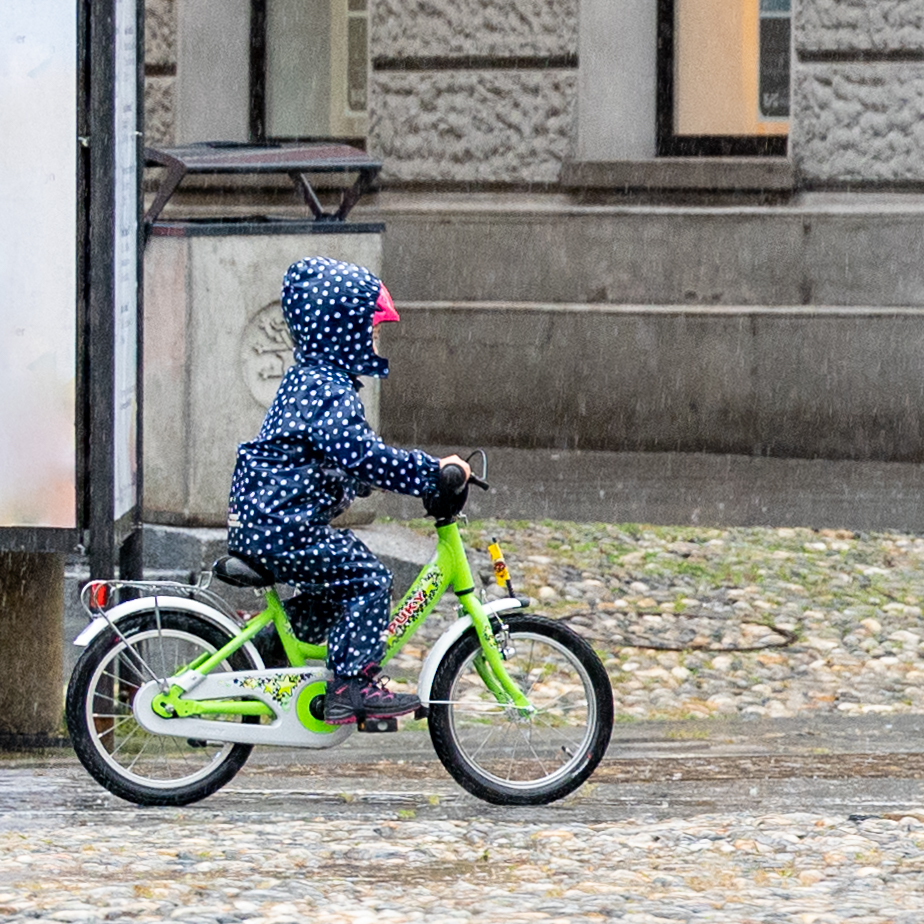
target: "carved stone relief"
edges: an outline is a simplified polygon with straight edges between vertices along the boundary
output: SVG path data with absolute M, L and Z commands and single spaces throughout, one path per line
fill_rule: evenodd
M 293 346 L 286 323 L 282 315 L 280 302 L 276 301 L 264 306 L 255 313 L 245 327 L 242 335 L 241 350 L 242 372 L 250 393 L 262 407 L 267 408 L 271 403 L 283 374 L 293 362 Z

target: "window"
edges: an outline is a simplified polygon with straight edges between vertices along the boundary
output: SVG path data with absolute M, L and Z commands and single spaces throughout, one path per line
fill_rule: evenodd
M 658 16 L 657 151 L 659 156 L 786 155 L 789 109 L 791 0 L 659 0 Z
M 368 16 L 367 0 L 348 0 L 346 15 L 346 67 L 345 74 L 341 69 L 337 69 L 335 85 L 345 90 L 345 101 L 341 101 L 342 117 L 364 117 L 367 110 L 368 75 L 369 69 Z M 345 43 L 337 42 L 336 46 L 341 49 Z M 332 111 L 332 118 L 336 117 Z
M 760 117 L 770 122 L 777 120 L 788 121 L 790 110 L 790 56 L 791 34 L 791 0 L 760 0 L 759 41 L 759 101 Z
M 367 93 L 369 66 L 368 29 L 368 0 L 252 0 L 251 27 L 251 63 L 250 130 L 251 140 L 302 138 L 363 138 L 367 129 Z
M 367 132 L 367 92 L 369 68 L 368 31 L 368 0 L 183 0 L 177 3 L 178 44 L 177 57 L 178 86 L 176 144 L 207 140 L 254 142 L 270 139 L 364 139 Z

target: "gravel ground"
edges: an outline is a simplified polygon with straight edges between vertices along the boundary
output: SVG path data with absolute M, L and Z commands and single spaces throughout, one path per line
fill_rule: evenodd
M 788 717 L 808 711 L 848 714 L 919 712 L 924 708 L 924 632 L 921 603 L 924 598 L 924 538 L 912 535 L 784 528 L 713 529 L 549 522 L 540 524 L 480 521 L 467 525 L 464 534 L 488 595 L 499 594 L 485 549 L 492 536 L 500 539 L 516 591 L 531 595 L 536 611 L 562 618 L 594 643 L 609 670 L 615 693 L 617 721 L 723 716 Z M 412 674 L 423 647 L 412 647 L 391 672 Z M 440 624 L 424 625 L 423 644 L 436 635 Z M 423 521 L 412 525 L 424 533 L 433 529 Z
M 557 806 L 555 820 L 496 809 L 488 815 L 475 799 L 466 818 L 424 818 L 441 788 L 407 774 L 410 808 L 353 818 L 318 815 L 309 808 L 287 813 L 215 810 L 216 801 L 181 810 L 112 811 L 87 779 L 80 810 L 34 814 L 26 828 L 0 817 L 0 921 L 294 924 L 298 922 L 538 922 L 619 921 L 634 924 L 681 922 L 738 924 L 921 924 L 924 877 L 924 808 L 875 814 L 833 814 L 797 803 L 785 814 L 731 809 L 721 801 L 701 814 L 586 822 L 567 800 Z M 788 717 L 835 714 L 858 723 L 874 722 L 877 714 L 922 712 L 922 617 L 924 537 L 790 529 L 706 529 L 481 521 L 467 525 L 466 538 L 488 595 L 495 593 L 486 542 L 496 535 L 505 549 L 515 588 L 535 599 L 536 610 L 566 620 L 597 647 L 612 677 L 619 721 L 749 718 L 748 728 Z M 390 667 L 394 677 L 411 683 L 421 656 L 453 612 L 449 601 Z M 732 776 L 745 775 L 764 788 L 786 784 L 770 772 L 772 758 L 736 758 Z M 613 785 L 625 765 L 610 768 L 581 792 Z M 652 798 L 671 791 L 667 775 L 649 783 Z M 723 727 L 710 721 L 688 723 L 687 728 Z M 901 760 L 881 758 L 901 776 Z
M 257 924 L 484 921 L 527 922 L 620 921 L 633 924 L 688 922 L 828 924 L 920 924 L 924 875 L 924 823 L 919 816 L 863 819 L 793 813 L 778 815 L 718 814 L 683 820 L 548 825 L 494 820 L 442 821 L 385 820 L 344 825 L 321 818 L 269 818 L 259 821 L 217 813 L 162 810 L 115 822 L 91 818 L 25 837 L 14 832 L 0 832 L 0 917 L 3 921 L 128 922 L 178 921 L 193 924 Z

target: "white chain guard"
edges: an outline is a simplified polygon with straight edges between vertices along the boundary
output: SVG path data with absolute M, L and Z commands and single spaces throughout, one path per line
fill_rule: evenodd
M 335 746 L 343 742 L 354 729 L 356 725 L 324 726 L 324 730 L 311 730 L 301 723 L 296 707 L 300 693 L 310 684 L 326 681 L 329 676 L 327 669 L 315 667 L 295 667 L 212 673 L 205 676 L 186 697 L 193 701 L 239 698 L 256 699 L 266 704 L 275 713 L 272 722 L 261 724 L 196 717 L 163 718 L 151 708 L 152 701 L 161 691 L 160 681 L 153 680 L 143 685 L 134 696 L 133 712 L 137 721 L 145 730 L 158 735 L 210 741 L 321 749 Z

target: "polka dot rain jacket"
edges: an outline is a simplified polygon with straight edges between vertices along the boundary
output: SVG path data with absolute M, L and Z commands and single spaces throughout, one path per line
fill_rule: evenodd
M 229 549 L 270 567 L 277 579 L 338 604 L 329 638 L 329 665 L 340 674 L 356 674 L 381 654 L 380 636 L 388 622 L 391 575 L 350 531 L 330 529 L 329 522 L 372 487 L 421 497 L 437 489 L 439 460 L 420 451 L 406 451 L 389 447 L 368 427 L 355 376 L 386 377 L 389 364 L 372 349 L 372 319 L 381 281 L 364 268 L 318 256 L 293 263 L 284 277 L 281 306 L 294 344 L 295 364 L 286 372 L 257 438 L 239 446 L 229 505 Z

